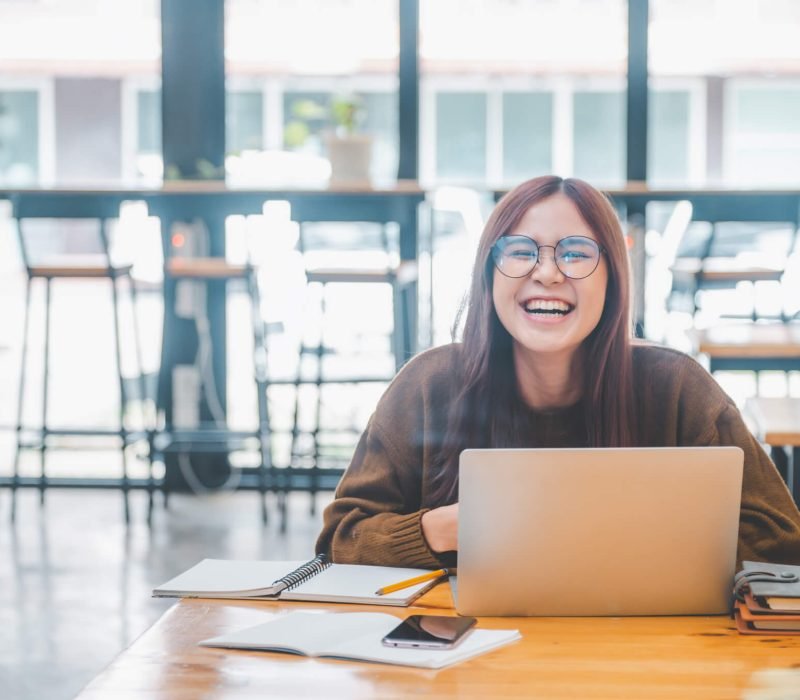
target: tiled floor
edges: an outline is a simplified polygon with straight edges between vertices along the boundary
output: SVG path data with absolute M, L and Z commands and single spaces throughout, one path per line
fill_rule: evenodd
M 321 521 L 321 510 L 331 496 L 318 496 L 317 516 L 309 515 L 309 495 L 301 494 L 291 497 L 288 534 L 279 535 L 277 515 L 263 528 L 256 493 L 219 494 L 205 497 L 182 495 L 171 496 L 169 511 L 157 506 L 152 528 L 146 527 L 146 499 L 142 493 L 132 495 L 132 525 L 125 527 L 120 494 L 114 491 L 49 490 L 45 505 L 40 509 L 38 495 L 29 489 L 20 493 L 16 526 L 9 524 L 9 493 L 4 490 L 0 492 L 0 679 L 0 696 L 5 700 L 70 700 L 122 650 L 157 619 L 174 601 L 150 598 L 152 588 L 204 557 L 235 558 L 300 559 L 310 556 Z

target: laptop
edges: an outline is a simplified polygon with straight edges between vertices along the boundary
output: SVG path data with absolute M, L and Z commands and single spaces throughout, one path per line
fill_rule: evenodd
M 510 449 L 473 449 L 462 452 L 460 460 L 458 577 L 455 607 L 460 614 L 478 616 L 600 616 L 725 614 L 729 611 L 737 548 L 744 455 L 738 447 Z

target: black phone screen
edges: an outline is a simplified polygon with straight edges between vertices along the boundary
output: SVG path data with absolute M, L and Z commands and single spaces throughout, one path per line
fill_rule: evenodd
M 412 615 L 385 636 L 385 644 L 401 644 L 405 646 L 454 646 L 476 623 L 476 617 L 458 617 L 423 615 Z

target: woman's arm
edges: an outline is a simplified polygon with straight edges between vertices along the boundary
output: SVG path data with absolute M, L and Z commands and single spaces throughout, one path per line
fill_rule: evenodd
M 317 552 L 327 552 L 334 562 L 431 568 L 443 565 L 425 541 L 421 522 L 423 515 L 429 511 L 420 507 L 422 488 L 422 467 L 405 460 L 393 460 L 381 436 L 381 430 L 372 420 L 361 438 L 352 460 L 337 489 L 335 499 L 325 510 L 323 528 L 316 545 Z

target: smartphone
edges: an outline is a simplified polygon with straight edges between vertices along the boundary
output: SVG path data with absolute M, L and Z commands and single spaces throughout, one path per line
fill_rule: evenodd
M 411 615 L 383 638 L 382 643 L 388 646 L 408 648 L 441 649 L 449 649 L 454 647 L 463 640 L 475 625 L 477 621 L 475 617 L 458 617 L 427 615 Z

